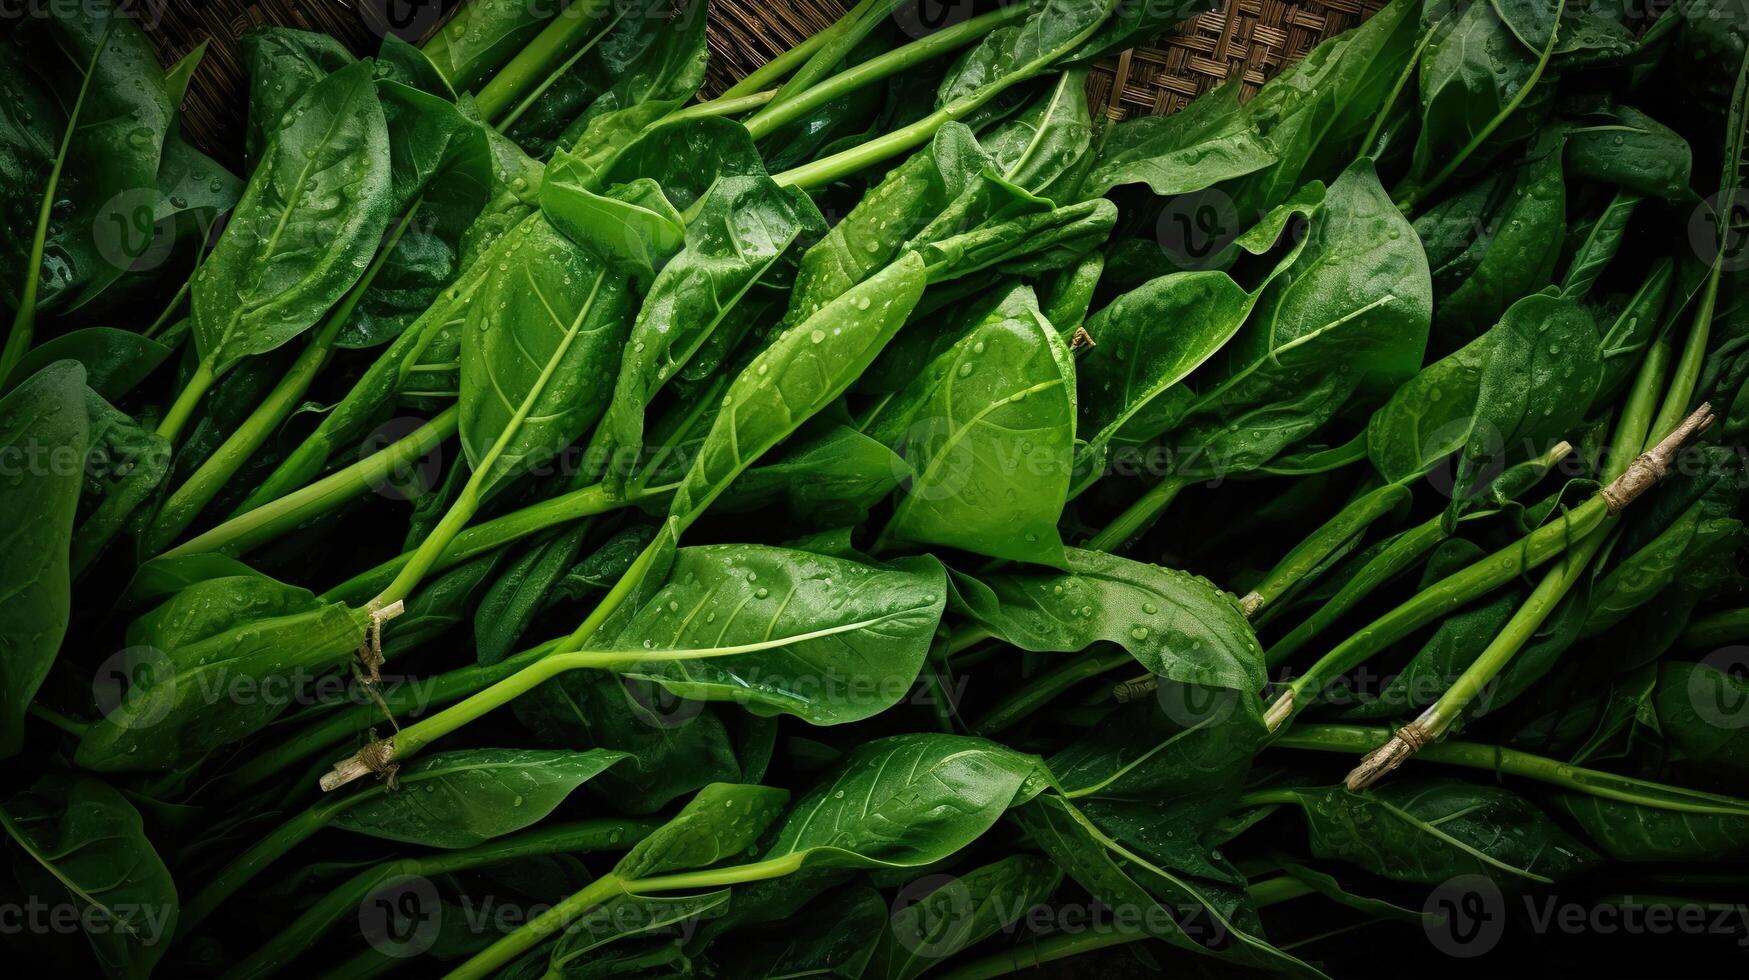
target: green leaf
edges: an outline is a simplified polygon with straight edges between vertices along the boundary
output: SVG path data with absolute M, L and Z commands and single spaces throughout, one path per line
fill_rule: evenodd
M 149 201 L 175 111 L 153 47 L 132 14 L 105 1 L 76 8 L 46 8 L 14 25 L 32 70 L 47 82 L 58 102 L 69 110 L 84 91 L 64 165 L 56 186 L 57 207 L 49 214 L 38 306 L 78 309 L 116 282 L 140 257 L 136 249 L 152 245 L 152 237 L 139 219 L 142 193 Z M 25 271 L 34 224 L 9 225 L 5 243 L 6 268 Z M 5 285 L 7 304 L 16 307 L 22 275 L 14 274 Z M 40 178 L 27 187 L 33 212 L 46 189 Z
M 1698 767 L 1733 773 L 1749 772 L 1749 726 L 1741 723 L 1749 701 L 1749 681 L 1708 663 L 1665 663 L 1659 668 L 1654 701 L 1657 724 L 1667 742 L 1676 748 L 1687 761 Z
M 1123 645 L 1152 674 L 1183 684 L 1241 691 L 1247 704 L 1254 704 L 1266 683 L 1261 648 L 1234 599 L 1205 580 L 1184 572 L 1093 551 L 1066 549 L 1068 573 L 1040 572 L 995 573 L 976 577 L 956 572 L 953 578 L 957 608 L 1004 641 L 1034 652 L 1074 652 L 1100 641 Z
M 1329 189 L 1313 213 L 1305 241 L 1264 286 L 1247 325 L 1196 377 L 1207 377 L 1185 415 L 1181 444 L 1202 450 L 1192 468 L 1228 474 L 1254 468 L 1324 424 L 1353 392 L 1386 392 L 1413 375 L 1421 363 L 1433 305 L 1426 260 L 1414 233 L 1379 185 L 1369 160 L 1352 165 Z M 1296 206 L 1285 206 L 1246 237 L 1274 238 L 1272 224 L 1284 221 Z
M 896 704 L 909 690 L 923 664 L 945 605 L 945 576 L 938 562 L 928 557 L 904 559 L 882 567 L 786 549 L 749 545 L 680 548 L 666 584 L 613 635 L 599 634 L 590 646 L 636 655 L 618 673 L 655 682 L 684 698 L 737 701 L 758 715 L 791 714 L 820 726 L 865 719 Z M 681 653 L 670 660 L 662 651 Z
M 911 899 L 887 920 L 863 976 L 876 980 L 912 980 L 955 954 L 1019 922 L 1035 906 L 1046 901 L 1062 880 L 1062 872 L 1051 862 L 1030 854 L 1017 854 L 958 875 L 921 877 L 900 891 L 901 897 Z M 919 892 L 921 886 L 938 882 L 934 888 Z
M 49 339 L 26 352 L 10 380 L 17 383 L 58 361 L 67 360 L 77 361 L 86 370 L 86 385 L 106 399 L 117 400 L 127 394 L 168 358 L 171 352 L 168 347 L 132 331 L 101 327 L 92 327 L 72 331 Z
M 71 612 L 69 551 L 89 438 L 83 368 L 71 361 L 58 361 L 37 372 L 0 400 L 0 454 L 11 460 L 14 471 L 0 486 L 0 506 L 16 517 L 8 540 L 3 582 L 0 586 L 0 758 L 14 755 L 22 743 L 26 709 L 53 664 L 69 622 Z
M 1538 293 L 1515 302 L 1488 335 L 1487 360 L 1477 381 L 1475 414 L 1456 467 L 1451 502 L 1446 511 L 1446 528 L 1455 528 L 1456 520 L 1474 505 L 1477 495 L 1517 456 L 1537 456 L 1564 436 L 1575 435 L 1586 417 L 1602 377 L 1600 340 L 1592 316 L 1572 298 Z
M 262 728 L 288 705 L 283 691 L 300 672 L 324 672 L 346 661 L 364 640 L 368 616 L 337 603 L 322 603 L 309 592 L 258 575 L 211 578 L 195 582 L 129 626 L 125 641 L 140 654 L 130 667 L 128 688 L 81 739 L 75 758 L 79 765 L 99 771 L 161 771 L 192 760 Z
M 1396 780 L 1361 794 L 1341 788 L 1289 790 L 1304 812 L 1314 855 L 1349 861 L 1374 874 L 1400 881 L 1434 885 L 1461 874 L 1479 874 L 1503 884 L 1549 883 L 1588 869 L 1598 857 L 1525 799 L 1502 788 L 1475 785 L 1452 779 Z
M 683 528 L 694 520 L 753 462 L 845 391 L 901 327 L 922 295 L 925 283 L 922 259 L 908 254 L 830 302 L 803 321 L 785 330 L 737 376 L 723 399 L 723 405 L 692 466 L 672 502 L 669 513 Z
M 579 752 L 523 749 L 459 749 L 416 760 L 396 772 L 395 787 L 374 787 L 359 795 L 365 798 L 335 813 L 330 825 L 384 839 L 447 848 L 466 848 L 535 824 L 552 812 L 575 788 L 627 757 L 625 753 L 598 749 Z
M 24 853 L 15 862 L 21 884 L 34 899 L 55 904 L 56 896 L 78 910 L 83 932 L 106 976 L 145 979 L 168 948 L 175 929 L 179 905 L 175 883 L 144 832 L 139 813 L 120 792 L 95 779 L 67 774 L 50 774 L 4 803 L 5 831 Z
M 127 521 L 153 498 L 170 469 L 171 453 L 168 441 L 111 406 L 103 397 L 87 388 L 85 409 L 88 415 L 88 445 L 84 460 L 84 489 L 80 503 L 80 515 L 71 540 L 70 565 L 75 578 L 88 569 L 123 529 Z
M 730 177 L 719 180 L 697 204 L 698 214 L 686 225 L 686 244 L 654 280 L 631 330 L 604 425 L 619 452 L 635 453 L 643 448 L 644 410 L 661 386 L 680 372 L 730 316 L 757 281 L 766 275 L 808 225 L 808 206 L 764 177 Z
M 1581 118 L 1565 131 L 1565 166 L 1571 177 L 1602 181 L 1636 194 L 1676 201 L 1689 194 L 1693 155 L 1684 137 L 1640 111 L 1628 106 L 1608 106 Z
M 260 163 L 274 134 L 279 131 L 289 110 L 313 86 L 334 72 L 354 63 L 355 59 L 341 42 L 325 34 L 270 25 L 255 28 L 242 36 L 241 43 L 243 60 L 250 87 L 248 99 L 249 115 L 245 136 L 245 155 L 252 169 Z
M 1502 114 L 1532 78 L 1541 49 L 1533 51 L 1506 25 L 1492 3 L 1471 1 L 1427 10 L 1440 16 L 1430 26 L 1419 66 L 1418 82 L 1421 108 L 1421 124 L 1414 150 L 1411 181 L 1430 180 Z M 1548 107 L 1550 86 L 1530 96 L 1480 143 L 1464 164 L 1472 171 L 1506 147 L 1534 133 Z
M 714 783 L 701 789 L 677 815 L 632 847 L 614 867 L 615 876 L 628 881 L 710 866 L 743 856 L 781 815 L 790 798 L 786 789 L 746 784 Z
M 648 284 L 659 269 L 682 247 L 684 240 L 684 219 L 653 179 L 643 178 L 610 187 L 599 194 L 550 173 L 542 183 L 541 196 L 542 213 L 551 224 L 574 242 L 620 266 L 627 276 Z
M 1541 148 L 1530 161 L 1491 179 L 1483 180 L 1445 200 L 1416 220 L 1414 229 L 1424 245 L 1437 299 L 1434 332 L 1437 346 L 1447 350 L 1465 343 L 1486 326 L 1497 322 L 1513 302 L 1550 284 L 1558 258 L 1565 225 L 1565 194 L 1560 153 Z
M 615 357 L 632 317 L 627 286 L 604 261 L 565 238 L 541 217 L 533 217 L 514 233 L 505 254 L 515 265 L 507 273 L 491 276 L 468 307 L 461 353 L 460 433 L 470 466 L 487 471 L 482 484 L 485 493 L 553 457 L 581 435 L 606 407 Z
M 1019 823 L 1033 841 L 1074 880 L 1108 907 L 1146 910 L 1138 923 L 1149 935 L 1188 950 L 1274 971 L 1321 977 L 1316 970 L 1239 927 L 1220 907 L 1224 903 L 1203 884 L 1152 862 L 1105 833 L 1075 805 L 1055 794 L 1046 794 L 1015 812 Z
M 1595 795 L 1561 794 L 1554 801 L 1608 857 L 1625 862 L 1713 862 L 1737 858 L 1749 852 L 1749 816 L 1718 814 L 1695 814 L 1603 798 Z
M 1038 759 L 981 739 L 942 734 L 913 734 L 887 737 L 862 745 L 790 810 L 764 860 L 796 855 L 810 868 L 915 868 L 946 858 L 981 837 L 1008 809 L 1033 797 L 1044 788 L 1046 776 Z
M 1173 196 L 1205 189 L 1223 181 L 1252 174 L 1278 162 L 1276 157 L 1239 102 L 1240 85 L 1228 83 L 1191 101 L 1180 111 L 1164 115 L 1140 115 L 1113 125 L 1084 187 L 1085 193 L 1103 195 L 1116 186 L 1144 182 L 1156 196 Z
M 916 475 L 905 487 L 884 536 L 897 541 L 948 546 L 1000 558 L 1064 567 L 1063 546 L 1055 528 L 1066 500 L 1074 450 L 1075 394 L 1074 366 L 1065 341 L 1039 312 L 1031 288 L 1019 286 L 998 299 L 951 348 L 930 362 L 898 399 L 908 407 L 902 416 L 909 423 L 898 439 L 903 457 Z
M 341 69 L 314 85 L 294 106 L 275 134 L 218 243 L 194 277 L 192 292 L 193 332 L 202 358 L 215 374 L 222 374 L 245 356 L 271 351 L 307 330 L 352 286 L 376 250 L 392 204 L 387 130 L 369 64 L 360 63 Z

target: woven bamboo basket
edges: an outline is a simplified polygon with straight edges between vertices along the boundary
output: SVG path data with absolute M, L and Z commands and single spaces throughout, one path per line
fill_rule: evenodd
M 1384 5 L 1387 0 L 1229 0 L 1156 40 L 1153 46 L 1131 49 L 1095 67 L 1088 80 L 1091 104 L 1120 110 L 1126 115 L 1171 113 L 1217 84 L 1236 78 L 1247 96 L 1326 37 L 1350 28 Z M 237 39 L 254 27 L 271 24 L 321 31 L 338 37 L 359 54 L 374 52 L 380 36 L 380 9 L 397 0 L 160 0 L 146 26 L 166 64 L 206 41 L 209 49 L 192 83 L 183 118 L 184 131 L 200 148 L 222 160 L 236 160 L 246 91 Z M 842 0 L 711 0 L 709 35 L 711 70 L 706 92 L 715 93 L 836 18 L 849 3 Z M 441 26 L 441 16 L 414 14 L 414 21 L 427 35 Z

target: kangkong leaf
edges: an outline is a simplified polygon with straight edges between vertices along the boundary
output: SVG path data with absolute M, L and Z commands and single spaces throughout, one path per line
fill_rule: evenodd
M 470 466 L 488 471 L 484 484 L 487 493 L 532 467 L 544 463 L 578 438 L 606 407 L 614 354 L 623 342 L 631 317 L 629 289 L 604 261 L 574 244 L 537 216 L 512 235 L 504 255 L 509 274 L 490 277 L 468 307 L 461 354 L 460 432 Z
M 260 164 L 270 142 L 279 131 L 289 110 L 317 83 L 356 60 L 343 44 L 328 35 L 270 25 L 255 28 L 244 35 L 240 45 L 250 88 L 248 100 L 249 114 L 245 136 L 245 157 L 252 169 Z
M 1009 809 L 1032 798 L 1044 788 L 1046 778 L 1037 759 L 981 739 L 943 734 L 912 734 L 884 738 L 862 745 L 790 810 L 764 860 L 797 855 L 811 868 L 916 868 L 946 858 L 979 838 Z
M 118 400 L 131 391 L 168 358 L 171 352 L 167 346 L 131 331 L 102 327 L 92 327 L 72 331 L 46 340 L 27 353 L 9 380 L 14 383 L 21 382 L 57 361 L 69 360 L 78 362 L 86 371 L 85 383 L 96 393 L 109 400 Z
M 337 603 L 322 603 L 307 591 L 256 575 L 219 577 L 195 582 L 129 626 L 127 645 L 140 651 L 136 660 L 128 664 L 127 688 L 115 691 L 112 705 L 82 736 L 75 758 L 80 766 L 100 771 L 160 771 L 192 760 L 262 728 L 286 707 L 286 699 L 263 694 L 305 672 L 329 670 L 345 661 L 364 640 L 368 616 Z
M 1437 298 L 1434 334 L 1439 348 L 1456 348 L 1498 320 L 1513 302 L 1551 283 L 1564 230 L 1565 194 L 1559 153 L 1543 149 L 1528 162 L 1499 176 L 1482 180 L 1441 203 L 1416 220 L 1414 230 L 1424 244 Z
M 237 205 L 223 235 L 194 278 L 192 293 L 193 330 L 201 358 L 219 375 L 246 356 L 271 351 L 305 331 L 352 286 L 376 250 L 391 207 L 391 183 L 386 125 L 369 65 L 360 62 L 337 71 L 310 88 L 290 110 Z
M 668 511 L 683 527 L 693 521 L 758 457 L 843 393 L 898 331 L 921 296 L 924 284 L 922 259 L 910 254 L 826 304 L 806 319 L 784 331 L 738 375 L 723 398 L 722 407 Z
M 1206 581 L 1180 571 L 1097 552 L 1066 549 L 1068 572 L 1008 572 L 975 576 L 954 572 L 955 606 L 1004 641 L 1035 652 L 1073 652 L 1102 641 L 1121 645 L 1153 674 L 1183 684 L 1240 691 L 1252 709 L 1265 683 L 1261 648 L 1234 599 Z
M 1586 795 L 1562 794 L 1555 798 L 1558 805 L 1606 855 L 1620 861 L 1631 862 L 1728 860 L 1749 852 L 1749 814 L 1691 813 Z
M 146 836 L 140 814 L 122 793 L 99 780 L 70 774 L 50 774 L 4 803 L 4 829 L 23 853 L 14 860 L 18 878 L 29 894 L 42 902 L 59 898 L 78 911 L 83 932 L 104 974 L 114 977 L 146 978 L 170 946 L 179 910 L 177 891 L 169 871 Z
M 744 854 L 781 815 L 790 798 L 787 791 L 775 787 L 741 784 L 716 783 L 703 787 L 674 817 L 631 848 L 614 867 L 614 875 L 627 881 L 714 865 Z
M 1066 500 L 1074 450 L 1075 368 L 1065 341 L 1039 312 L 1031 289 L 1020 286 L 1001 297 L 951 348 L 929 363 L 898 399 L 908 407 L 899 450 L 916 475 L 904 488 L 885 535 L 895 541 L 945 545 L 995 557 L 1063 567 L 1065 560 L 1056 525 Z
M 1016 854 L 956 876 L 921 878 L 900 891 L 909 901 L 886 918 L 864 976 L 880 980 L 912 980 L 949 957 L 1019 922 L 1033 907 L 1045 901 L 1061 882 L 1062 872 L 1051 862 L 1029 854 Z M 918 887 L 937 880 L 939 885 L 918 895 Z
M 679 549 L 668 582 L 614 635 L 591 642 L 595 648 L 632 651 L 636 657 L 616 670 L 624 675 L 653 681 L 687 699 L 738 701 L 757 714 L 791 714 L 821 726 L 865 719 L 897 703 L 909 690 L 924 662 L 945 602 L 945 580 L 940 564 L 930 558 L 905 559 L 884 568 L 787 549 L 745 545 Z
M 1139 115 L 1111 126 L 1097 162 L 1088 175 L 1085 193 L 1103 194 L 1120 185 L 1144 182 L 1155 195 L 1172 196 L 1202 190 L 1226 180 L 1255 173 L 1278 161 L 1250 114 L 1240 109 L 1238 84 L 1228 83 L 1194 100 L 1178 112 L 1162 115 Z
M 443 848 L 469 847 L 535 824 L 552 812 L 575 788 L 627 757 L 625 753 L 607 750 L 569 751 L 514 749 L 460 749 L 413 761 L 396 773 L 397 789 L 373 788 L 361 794 L 364 798 L 335 813 L 330 825 L 380 838 Z
M 765 276 L 807 226 L 809 207 L 764 177 L 732 177 L 719 180 L 698 203 L 698 215 L 687 224 L 685 245 L 654 280 L 626 343 L 613 397 L 603 424 L 620 452 L 636 453 L 643 447 L 644 410 L 661 386 L 679 372 L 722 325 L 758 280 Z
M 1489 334 L 1488 359 L 1477 380 L 1476 412 L 1457 465 L 1452 500 L 1445 513 L 1448 530 L 1473 503 L 1482 486 L 1498 476 L 1512 456 L 1535 456 L 1580 426 L 1601 381 L 1602 361 L 1596 326 L 1590 315 L 1571 298 L 1539 293 L 1515 302 Z
M 0 507 L 14 517 L 0 589 L 0 759 L 15 754 L 22 744 L 25 713 L 53 663 L 70 620 L 69 548 L 84 475 L 83 467 L 90 436 L 86 408 L 85 371 L 73 361 L 58 361 L 37 372 L 0 400 L 0 453 L 14 470 L 0 486 Z
M 1583 871 L 1595 863 L 1598 857 L 1525 799 L 1505 789 L 1446 780 L 1397 780 L 1360 794 L 1341 788 L 1291 791 L 1302 807 L 1310 833 L 1311 849 L 1316 856 L 1351 861 L 1369 872 L 1402 881 L 1434 885 L 1461 874 L 1480 874 L 1503 884 L 1547 883 Z

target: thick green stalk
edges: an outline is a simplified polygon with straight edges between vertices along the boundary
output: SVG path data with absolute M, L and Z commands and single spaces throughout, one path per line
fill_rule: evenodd
M 815 33 L 758 68 L 724 91 L 716 101 L 733 100 L 772 88 L 774 84 L 811 58 L 816 52 L 840 33 L 853 27 L 858 10 L 854 8 L 825 29 Z
M 267 749 L 253 755 L 238 768 L 224 775 L 214 791 L 219 798 L 229 799 L 277 775 L 289 767 L 336 747 L 381 720 L 383 708 L 374 703 L 356 703 L 330 708 L 325 715 Z M 401 721 L 449 703 L 485 688 L 540 660 L 557 647 L 559 641 L 550 641 L 492 664 L 474 664 L 382 691 L 383 705 Z
M 780 91 L 778 98 L 744 123 L 754 139 L 761 139 L 837 98 L 972 43 L 999 26 L 1024 17 L 1030 11 L 1026 4 L 1015 4 L 966 20 L 884 53 L 843 71 L 785 98 Z
M 571 53 L 597 30 L 602 16 L 611 6 L 604 0 L 574 0 L 488 82 L 475 93 L 475 102 L 483 118 L 494 122 L 530 90 L 549 78 Z
M 161 421 L 156 431 L 158 435 L 173 443 L 197 407 L 201 399 L 217 379 L 206 360 L 200 360 L 193 373 Z
M 806 855 L 799 852 L 777 858 L 742 865 L 634 880 L 625 880 L 606 874 L 571 896 L 557 903 L 513 933 L 504 937 L 448 974 L 446 980 L 477 980 L 494 974 L 504 966 L 590 910 L 619 894 L 644 894 L 711 889 L 784 877 L 801 869 Z
M 1428 587 L 1339 644 L 1290 685 L 1265 716 L 1272 732 L 1307 705 L 1329 683 L 1419 628 L 1461 608 L 1465 604 L 1550 561 L 1600 525 L 1608 515 L 1608 503 L 1600 493 L 1517 541 Z
M 1116 552 L 1125 548 L 1137 537 L 1146 532 L 1163 514 L 1181 490 L 1192 482 L 1189 478 L 1168 476 L 1164 478 L 1118 516 L 1113 522 L 1087 542 L 1085 547 L 1094 551 Z
M 456 432 L 459 410 L 453 405 L 404 438 L 316 482 L 230 520 L 170 550 L 160 557 L 170 557 L 218 551 L 238 554 L 273 539 L 381 485 L 395 473 L 427 453 Z
M 535 855 L 586 853 L 629 848 L 658 828 L 663 821 L 655 818 L 605 818 L 554 825 L 493 840 L 475 847 L 386 862 L 359 872 L 304 910 L 302 914 L 226 972 L 222 980 L 258 980 L 282 969 L 315 944 L 337 921 L 354 914 L 377 889 L 404 877 L 431 877 L 475 869 Z
M 163 504 L 143 542 L 145 553 L 154 554 L 174 541 L 297 408 L 329 357 L 342 330 L 419 210 L 417 201 L 400 221 L 365 272 L 333 310 L 311 340 L 265 399 Z
M 1337 549 L 1389 513 L 1407 505 L 1412 495 L 1407 487 L 1399 483 L 1388 483 L 1356 498 L 1334 517 L 1300 543 L 1267 574 L 1263 580 L 1239 601 L 1248 619 L 1280 598 L 1321 565 Z
M 711 100 L 694 104 L 678 110 L 665 117 L 664 122 L 668 124 L 691 119 L 738 115 L 749 110 L 757 109 L 767 104 L 775 94 L 775 90 L 766 90 L 730 99 L 721 97 Z
M 1134 665 L 1134 658 L 1122 647 L 1102 650 L 1091 650 L 1075 656 L 1052 670 L 1025 683 L 971 726 L 976 733 L 991 736 L 1013 725 L 1050 702 L 1070 688 L 1082 682 L 1127 665 Z
M 1659 413 L 1650 426 L 1650 441 L 1661 439 L 1675 429 L 1687 414 L 1706 356 L 1722 272 L 1722 252 L 1721 258 L 1714 263 L 1700 297 L 1698 306 L 1673 377 Z
M 1450 535 L 1445 529 L 1442 514 L 1436 516 L 1404 532 L 1369 561 L 1339 590 L 1314 613 L 1265 651 L 1267 666 L 1274 667 L 1283 663 L 1380 587 L 1394 580 Z
M 19 304 L 4 347 L 0 349 L 0 389 L 4 389 L 10 376 L 29 349 L 33 340 L 41 273 L 47 236 L 59 183 L 98 60 L 108 47 L 107 40 L 119 14 L 112 12 L 94 46 L 82 77 L 80 87 L 67 117 L 67 122 L 45 185 L 22 282 Z
M 1749 801 L 1591 769 L 1522 751 L 1484 743 L 1450 740 L 1427 745 L 1416 755 L 1417 759 L 1525 778 L 1578 793 L 1654 808 L 1699 814 L 1749 816 Z M 1277 737 L 1270 745 L 1274 747 L 1363 755 L 1388 743 L 1395 733 L 1387 728 L 1322 724 L 1301 724 Z
M 679 484 L 666 484 L 652 488 L 628 488 L 624 495 L 614 495 L 601 485 L 590 486 L 539 502 L 471 527 L 456 535 L 433 565 L 433 570 L 441 570 L 542 530 L 664 497 L 674 491 Z M 404 568 L 415 553 L 407 552 L 349 579 L 324 593 L 326 599 L 360 603 L 384 587 Z

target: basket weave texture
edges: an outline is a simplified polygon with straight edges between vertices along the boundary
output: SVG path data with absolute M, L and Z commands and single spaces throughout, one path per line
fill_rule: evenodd
M 1228 0 L 1158 39 L 1152 46 L 1136 48 L 1095 67 L 1089 78 L 1089 97 L 1095 105 L 1109 105 L 1115 88 L 1125 115 L 1170 113 L 1222 82 L 1238 78 L 1246 96 L 1323 39 L 1353 26 L 1384 5 L 1387 0 Z M 235 160 L 247 91 L 237 40 L 254 27 L 273 24 L 334 34 L 360 55 L 373 52 L 379 42 L 360 4 L 382 4 L 382 0 L 164 0 L 148 30 L 166 64 L 207 40 L 209 49 L 192 83 L 183 118 L 183 129 L 198 146 L 221 160 Z M 709 37 L 711 64 L 707 92 L 715 93 L 832 21 L 849 5 L 841 0 L 712 0 Z

